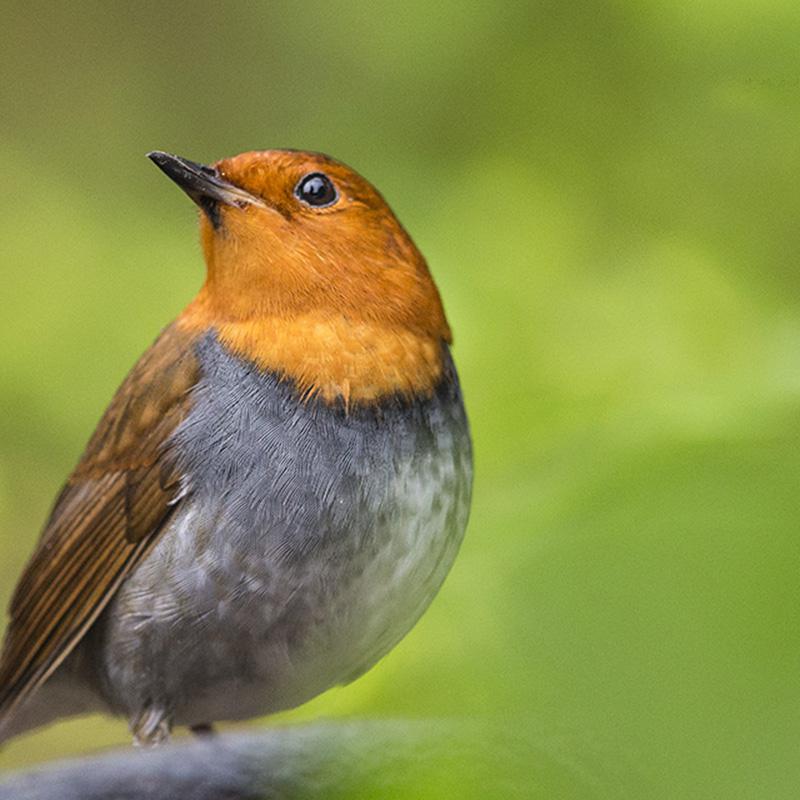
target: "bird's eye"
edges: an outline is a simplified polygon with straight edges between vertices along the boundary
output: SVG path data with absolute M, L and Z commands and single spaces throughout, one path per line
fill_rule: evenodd
M 331 205 L 338 199 L 338 194 L 331 180 L 325 174 L 316 172 L 306 175 L 299 181 L 295 189 L 295 196 L 308 205 L 314 207 L 323 207 Z

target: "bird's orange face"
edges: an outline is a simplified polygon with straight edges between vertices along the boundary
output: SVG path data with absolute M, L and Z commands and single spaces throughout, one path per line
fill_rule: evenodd
M 323 155 L 296 151 L 275 150 L 240 154 L 207 168 L 185 161 L 160 163 L 157 157 L 176 158 L 157 153 L 151 157 L 201 205 L 201 235 L 208 276 L 202 291 L 181 317 L 181 325 L 193 328 L 213 327 L 229 349 L 294 381 L 301 392 L 331 401 L 341 397 L 347 403 L 373 400 L 394 393 L 428 393 L 441 375 L 441 346 L 451 338 L 440 299 L 423 258 L 380 194 L 352 169 Z M 197 173 L 187 178 L 182 169 Z

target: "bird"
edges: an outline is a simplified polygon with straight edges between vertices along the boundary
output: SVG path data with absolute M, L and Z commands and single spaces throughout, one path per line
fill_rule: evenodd
M 197 295 L 144 353 L 119 387 L 60 493 L 12 597 L 0 664 L 0 742 L 70 716 L 101 712 L 127 720 L 134 744 L 151 748 L 166 742 L 178 725 L 203 735 L 222 722 L 242 721 L 293 708 L 336 685 L 348 684 L 367 671 L 402 639 L 429 606 L 453 564 L 463 538 L 471 503 L 473 464 L 469 424 L 451 351 L 452 337 L 441 299 L 425 259 L 377 189 L 353 169 L 319 152 L 275 149 L 247 152 L 206 165 L 158 150 L 147 156 L 197 204 L 206 277 Z

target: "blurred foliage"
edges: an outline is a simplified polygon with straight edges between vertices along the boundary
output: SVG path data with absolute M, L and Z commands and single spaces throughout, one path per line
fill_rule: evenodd
M 800 272 L 797 268 L 800 158 L 800 8 L 787 0 L 744 2 L 425 3 L 6 3 L 0 51 L 0 164 L 6 177 L 0 199 L 3 306 L 0 375 L 0 599 L 7 600 L 55 494 L 118 382 L 141 351 L 196 290 L 203 272 L 191 206 L 142 155 L 155 147 L 207 161 L 248 149 L 289 146 L 327 151 L 356 167 L 380 187 L 429 259 L 448 308 L 475 438 L 477 473 L 474 513 L 462 554 L 442 593 L 416 630 L 369 675 L 288 715 L 293 721 L 326 716 L 489 717 L 583 776 L 550 797 L 795 798 L 800 780 L 800 513 Z M 62 724 L 14 744 L 0 755 L 4 769 L 128 740 L 123 722 L 94 719 Z M 515 778 L 536 796 L 538 763 L 533 757 Z M 424 780 L 415 797 L 439 797 L 436 780 Z M 468 782 L 460 796 L 486 796 Z

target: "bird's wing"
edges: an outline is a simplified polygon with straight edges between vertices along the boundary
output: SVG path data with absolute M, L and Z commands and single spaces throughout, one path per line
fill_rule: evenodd
M 156 540 L 175 507 L 180 482 L 166 446 L 170 436 L 187 412 L 199 373 L 193 346 L 195 336 L 171 324 L 137 363 L 118 390 L 56 502 L 37 547 L 20 580 L 11 603 L 9 625 L 0 662 L 0 724 L 10 716 L 17 706 L 47 679 L 75 647 L 126 577 Z

